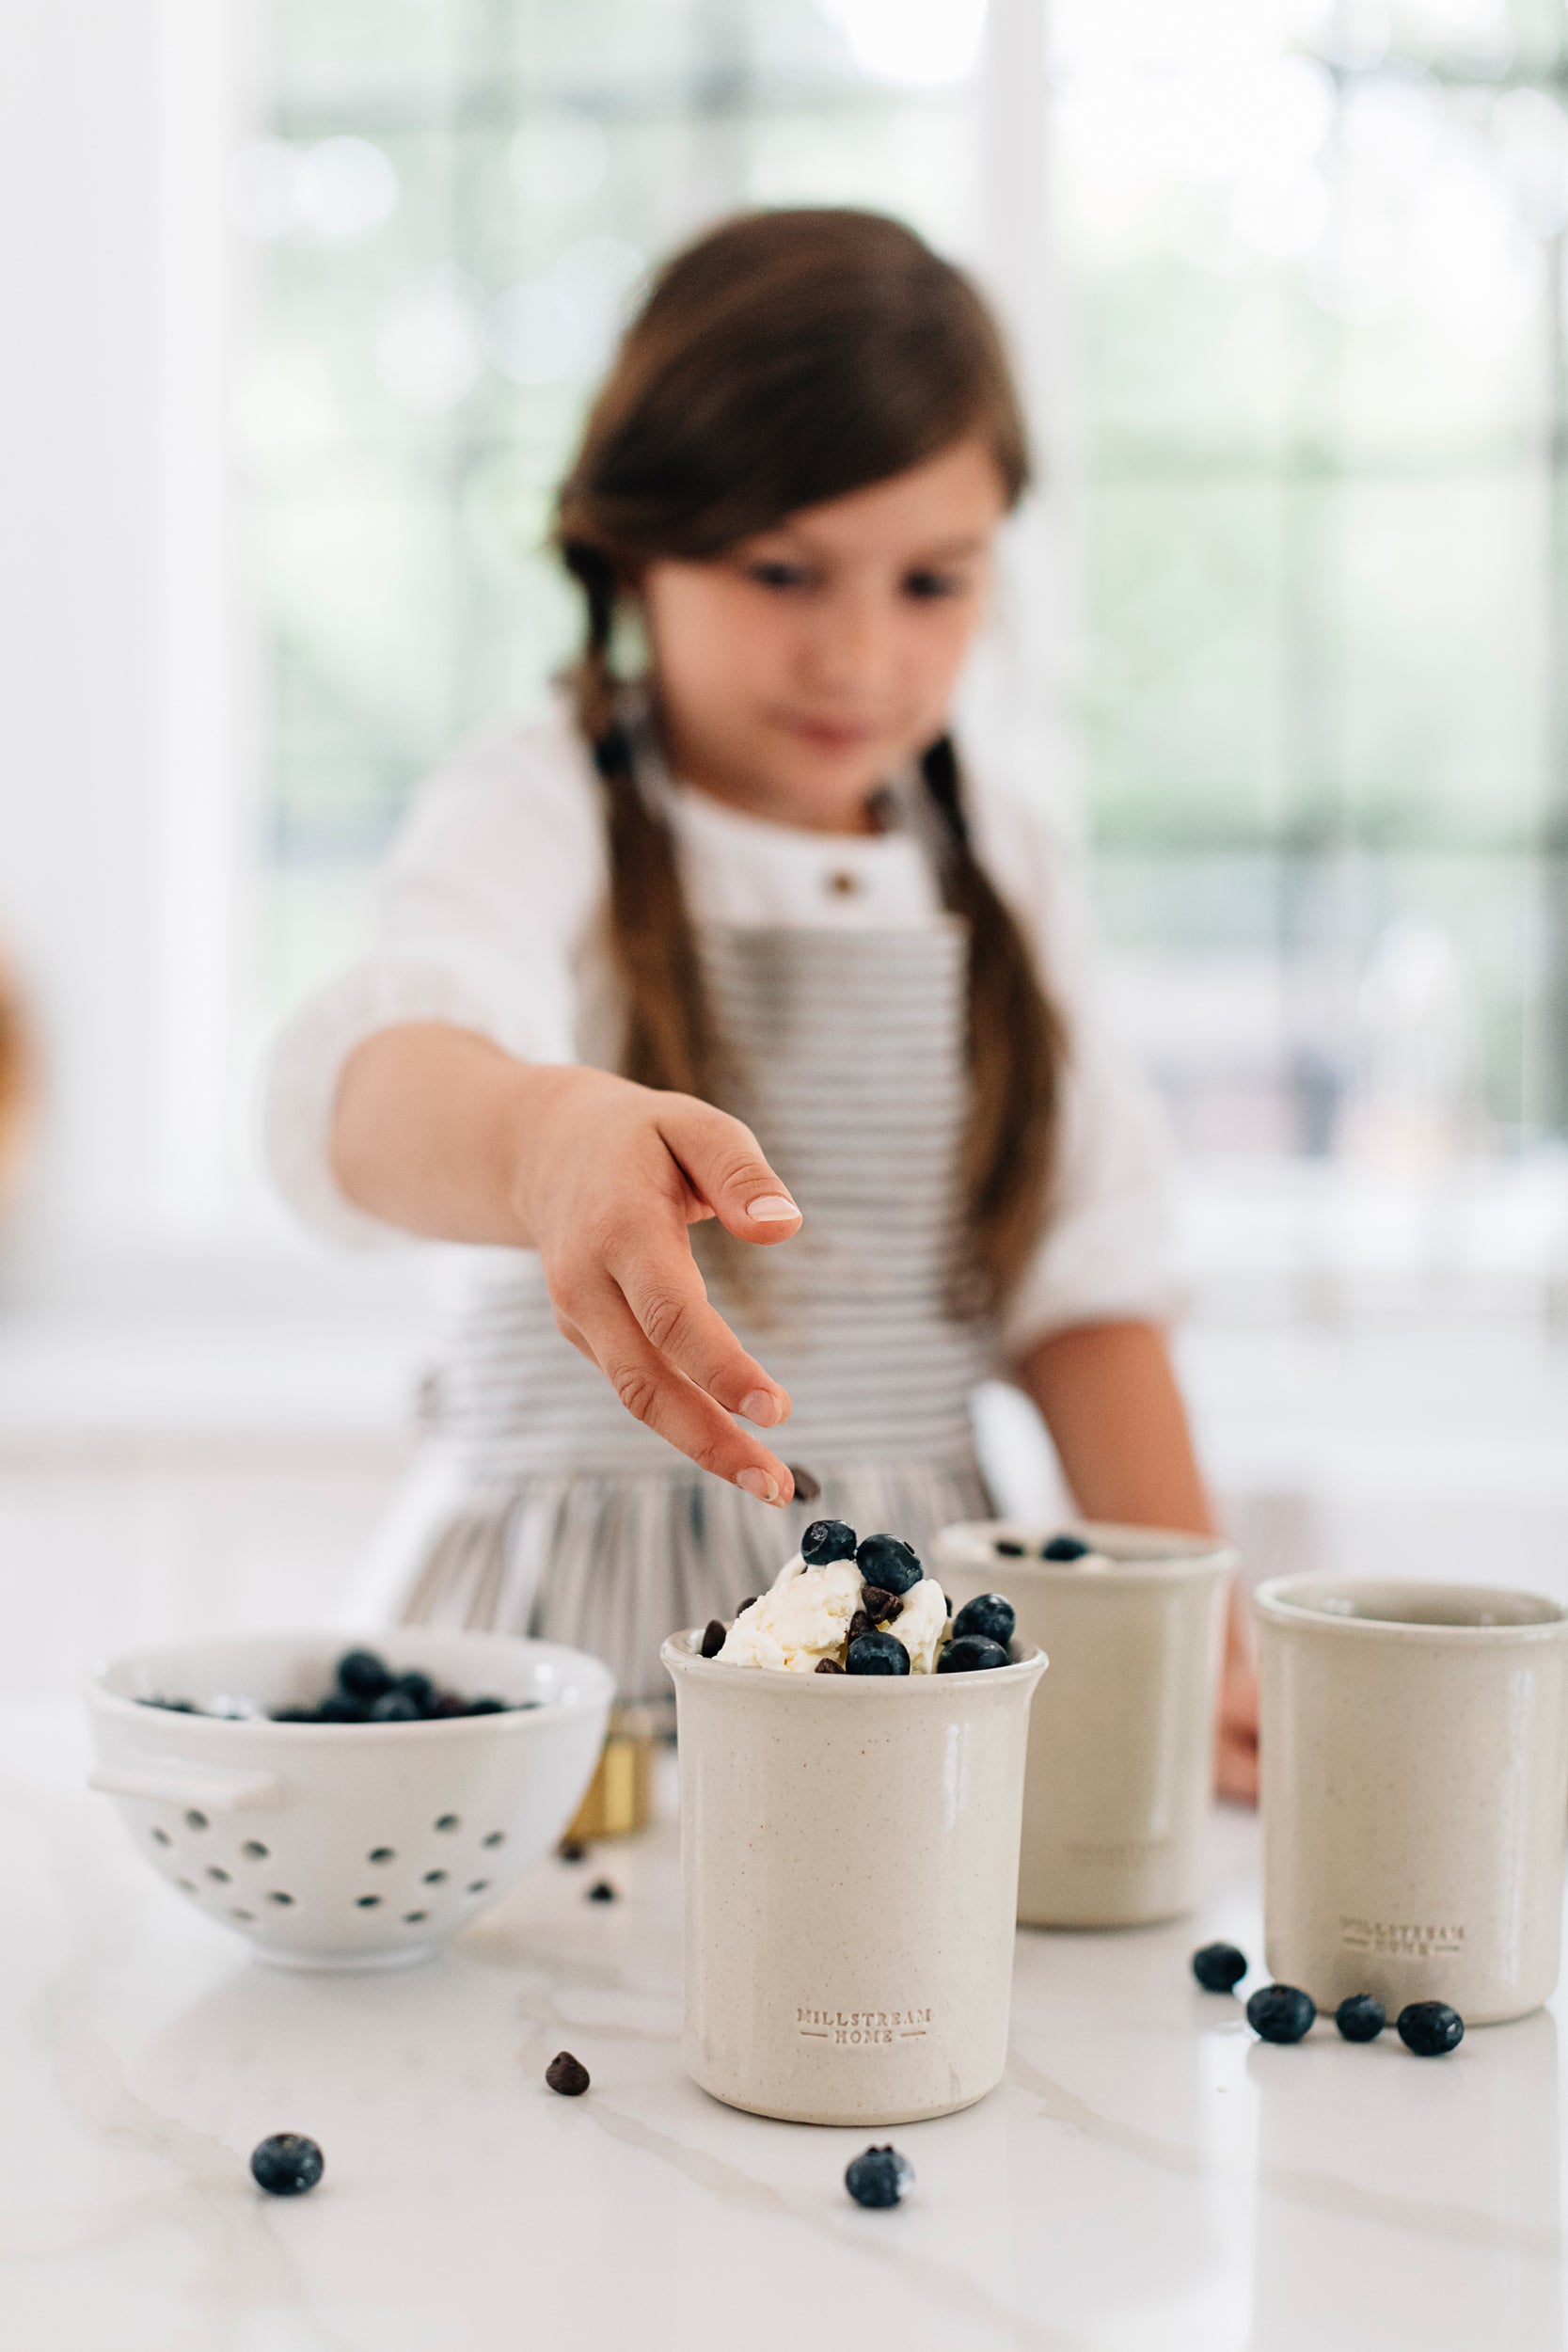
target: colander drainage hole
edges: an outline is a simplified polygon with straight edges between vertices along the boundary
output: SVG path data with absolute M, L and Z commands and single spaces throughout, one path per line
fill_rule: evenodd
M 459 1816 L 449 1813 L 437 1818 L 434 1825 L 436 1832 L 443 1833 L 453 1833 L 461 1828 L 461 1820 Z
M 229 1883 L 230 1874 L 222 1867 L 215 1866 L 208 1866 L 206 1875 L 214 1882 L 220 1883 Z
M 266 1899 L 272 1904 L 282 1907 L 292 1906 L 294 1899 L 290 1893 L 279 1890 L 273 1890 L 268 1892 Z
M 499 1830 L 486 1835 L 481 1842 L 483 1847 L 489 1849 L 499 1848 L 504 1841 L 505 1833 Z
M 418 1910 L 404 1915 L 404 1924 L 419 1924 L 427 1920 L 429 1916 L 428 1911 Z
M 423 1874 L 423 1883 L 432 1885 L 445 1883 L 450 1873 L 443 1869 L 434 1869 Z
M 490 1882 L 484 1878 L 475 1882 L 470 1883 L 467 1890 L 469 1895 L 476 1895 L 488 1889 Z
M 356 1899 L 357 1907 L 364 1908 L 378 1908 L 383 1899 L 378 1895 L 366 1895 Z
M 189 1809 L 185 1815 L 185 1826 L 195 1833 L 204 1831 L 210 1826 L 208 1817 L 198 1809 Z
M 244 1843 L 241 1850 L 244 1855 L 249 1860 L 259 1862 L 270 1859 L 270 1851 L 266 1845 L 256 1839 L 250 1839 Z
M 380 1846 L 370 1851 L 366 1859 L 372 1865 L 383 1866 L 389 1864 L 395 1860 L 395 1850 L 385 1846 Z
M 160 1827 L 153 1827 L 150 1832 L 150 1836 L 155 1843 L 162 1847 L 167 1848 L 171 1846 L 172 1840 L 166 1832 Z

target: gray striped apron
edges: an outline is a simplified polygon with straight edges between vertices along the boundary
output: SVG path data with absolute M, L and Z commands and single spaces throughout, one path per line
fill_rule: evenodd
M 612 1665 L 624 1703 L 664 1706 L 668 1690 L 657 1653 L 669 1630 L 724 1614 L 771 1579 L 811 1517 L 842 1516 L 863 1533 L 888 1529 L 923 1549 L 945 1521 L 985 1515 L 989 1502 L 974 1454 L 969 1400 L 994 1359 L 992 1327 L 949 1312 L 958 1235 L 958 1161 L 966 1099 L 966 929 L 945 916 L 925 926 L 883 930 L 704 927 L 700 946 L 722 1064 L 738 1074 L 723 1104 L 748 1120 L 804 1214 L 800 1233 L 772 1249 L 750 1249 L 705 1225 L 692 1232 L 717 1306 L 794 1401 L 793 1420 L 768 1441 L 821 1478 L 821 1502 L 782 1514 L 702 1473 L 624 1411 L 605 1379 L 557 1331 L 536 1256 L 493 1251 L 449 1322 L 438 1376 L 438 1433 L 395 1529 L 378 1596 L 382 1612 L 405 1621 L 529 1630 L 594 1651 Z

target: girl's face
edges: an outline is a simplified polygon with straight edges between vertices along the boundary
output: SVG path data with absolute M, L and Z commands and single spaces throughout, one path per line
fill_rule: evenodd
M 942 731 L 959 670 L 986 609 L 994 534 L 1005 507 L 1004 486 L 990 452 L 978 440 L 963 442 L 906 474 L 791 516 L 778 526 L 707 562 L 661 560 L 647 565 L 641 583 L 661 717 L 673 770 L 688 783 L 755 816 L 822 831 L 868 831 L 867 795 Z

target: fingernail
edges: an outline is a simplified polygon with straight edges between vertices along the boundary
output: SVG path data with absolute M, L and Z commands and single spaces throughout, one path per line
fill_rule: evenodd
M 743 1417 L 757 1426 L 771 1427 L 779 1418 L 777 1399 L 769 1392 L 759 1390 L 750 1393 L 742 1402 L 739 1409 Z
M 754 1468 L 749 1468 L 738 1473 L 736 1482 L 738 1486 L 756 1499 L 771 1503 L 778 1502 L 780 1489 L 777 1483 L 771 1475 Z
M 753 1220 L 767 1222 L 800 1219 L 800 1213 L 795 1203 L 783 1194 L 763 1197 L 750 1204 L 748 1213 Z

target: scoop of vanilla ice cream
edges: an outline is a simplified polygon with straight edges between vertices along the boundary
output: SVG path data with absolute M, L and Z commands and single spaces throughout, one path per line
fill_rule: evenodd
M 922 1578 L 904 1595 L 901 1612 L 886 1628 L 901 1643 L 910 1655 L 911 1673 L 934 1673 L 937 1652 L 946 1627 L 948 1609 L 941 1586 L 931 1578 Z
M 837 1561 L 818 1566 L 805 1566 L 797 1554 L 784 1568 L 769 1590 L 738 1613 L 717 1655 L 720 1662 L 779 1668 L 799 1673 L 814 1673 L 821 1659 L 838 1654 L 845 1642 L 849 1619 L 860 1605 L 863 1574 L 853 1561 Z

